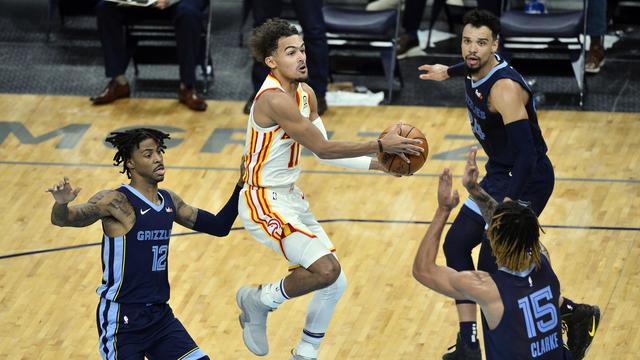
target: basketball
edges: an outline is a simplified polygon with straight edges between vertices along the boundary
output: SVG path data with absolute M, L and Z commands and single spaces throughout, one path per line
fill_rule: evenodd
M 406 154 L 410 161 L 410 163 L 406 163 L 400 156 L 383 152 L 378 154 L 378 160 L 388 172 L 400 175 L 412 175 L 422 167 L 427 160 L 428 152 L 428 144 L 425 136 L 417 127 L 405 123 L 401 123 L 396 131 L 399 131 L 399 135 L 411 139 L 417 139 L 422 140 L 422 143 L 418 145 L 424 149 L 423 153 L 419 155 L 412 155 Z M 397 123 L 385 129 L 380 135 L 379 138 L 385 136 L 388 132 L 396 129 Z

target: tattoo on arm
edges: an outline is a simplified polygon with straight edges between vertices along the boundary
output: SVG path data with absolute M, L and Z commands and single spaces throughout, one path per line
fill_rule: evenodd
M 495 210 L 498 205 L 497 201 L 494 199 L 479 186 L 475 186 L 477 187 L 471 193 L 471 198 L 475 201 L 479 208 L 486 223 L 489 224 Z
M 190 229 L 195 225 L 198 209 L 185 203 L 178 195 L 171 191 L 169 191 L 177 210 L 176 213 L 176 217 L 175 221 L 179 224 Z

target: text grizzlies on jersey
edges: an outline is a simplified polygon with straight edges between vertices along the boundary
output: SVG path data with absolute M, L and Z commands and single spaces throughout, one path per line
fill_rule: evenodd
M 486 113 L 475 105 L 474 101 L 469 97 L 467 93 L 465 93 L 465 100 L 469 110 L 477 117 L 481 119 L 486 119 Z
M 559 347 L 557 333 L 554 333 L 550 335 L 535 342 L 531 343 L 530 348 L 531 346 L 531 354 L 533 358 L 538 357 L 548 352 L 556 349 Z
M 141 241 L 152 240 L 169 240 L 171 234 L 171 230 L 165 230 L 167 229 L 163 230 L 156 230 L 138 231 L 137 234 L 137 240 Z

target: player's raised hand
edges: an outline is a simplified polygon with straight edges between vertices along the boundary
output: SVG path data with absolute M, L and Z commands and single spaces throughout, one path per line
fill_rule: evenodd
M 459 202 L 459 195 L 457 190 L 452 190 L 452 175 L 449 168 L 445 168 L 439 178 L 438 193 L 438 206 L 449 211 L 456 207 Z
M 418 75 L 421 80 L 428 80 L 441 81 L 449 79 L 449 76 L 447 72 L 448 66 L 440 64 L 436 64 L 432 65 L 425 64 L 417 68 L 421 71 L 426 71 L 426 73 Z
M 77 188 L 73 189 L 69 181 L 68 177 L 65 176 L 62 181 L 54 185 L 46 190 L 46 192 L 51 192 L 55 200 L 59 204 L 66 204 L 74 200 L 77 196 L 81 190 L 81 188 Z
M 477 147 L 473 146 L 469 151 L 464 173 L 462 180 L 463 186 L 469 191 L 475 188 L 478 184 L 479 170 L 476 161 L 476 157 L 478 149 Z
M 419 155 L 424 152 L 423 148 L 417 145 L 422 143 L 422 140 L 416 139 L 410 139 L 399 135 L 401 132 L 401 128 L 400 124 L 397 124 L 394 129 L 386 134 L 380 139 L 382 146 L 382 152 L 398 155 L 403 160 L 408 163 L 410 163 L 410 161 L 405 154 L 414 155 Z

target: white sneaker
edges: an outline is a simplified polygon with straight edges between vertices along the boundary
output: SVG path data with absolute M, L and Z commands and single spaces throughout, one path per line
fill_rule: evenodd
M 243 330 L 243 339 L 245 344 L 250 351 L 256 355 L 263 356 L 267 354 L 269 350 L 266 332 L 266 327 L 267 315 L 272 309 L 265 305 L 260 300 L 260 290 L 257 288 L 243 287 L 237 291 L 236 298 L 237 305 L 242 311 L 239 317 L 240 324 Z
M 396 9 L 400 0 L 377 0 L 367 4 L 366 9 L 368 11 L 379 11 L 383 10 Z
M 292 355 L 289 360 L 317 360 L 317 358 L 312 358 L 296 354 L 294 349 L 291 350 L 291 355 Z

